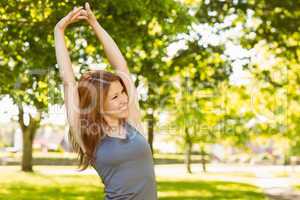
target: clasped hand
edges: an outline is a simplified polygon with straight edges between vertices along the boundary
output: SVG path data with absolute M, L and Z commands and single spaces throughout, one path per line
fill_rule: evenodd
M 85 8 L 84 10 L 82 6 L 78 7 L 74 7 L 72 11 L 71 11 L 57 23 L 55 27 L 56 29 L 65 30 L 68 26 L 69 25 L 76 22 L 80 20 L 86 20 L 92 27 L 97 21 L 97 20 L 95 16 L 90 7 L 89 3 L 86 2 L 85 4 Z

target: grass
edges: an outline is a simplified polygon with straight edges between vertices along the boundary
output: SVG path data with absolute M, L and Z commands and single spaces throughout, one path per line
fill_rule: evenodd
M 64 200 L 103 199 L 103 186 L 98 176 L 94 175 L 85 175 L 81 174 L 71 175 L 55 175 L 45 174 L 38 170 L 34 173 L 26 173 L 18 171 L 20 168 L 7 168 L 1 167 L 0 182 L 0 199 L 8 199 L 4 197 L 9 197 L 10 200 L 46 200 L 50 199 Z M 217 181 L 206 181 L 196 176 L 191 176 L 183 175 L 179 177 L 167 177 L 157 176 L 157 186 L 159 198 L 161 200 L 205 200 L 223 200 L 227 199 L 232 200 L 250 200 L 254 199 L 259 200 L 264 200 L 266 199 L 261 190 L 251 185 L 231 182 Z M 44 171 L 53 167 L 43 166 Z
M 247 184 L 243 184 L 231 182 L 217 181 L 199 181 L 171 180 L 162 180 L 158 182 L 159 199 L 164 200 L 179 200 L 183 199 L 196 200 L 223 200 L 227 199 L 234 200 L 232 199 L 238 200 L 236 199 L 245 200 L 253 200 L 251 199 L 261 200 L 265 199 L 264 195 L 255 187 Z
M 300 178 L 300 174 L 299 172 L 287 171 L 281 171 L 273 174 L 275 175 L 273 176 L 278 177 L 285 178 L 289 177 Z
M 0 188 L 0 197 L 9 197 L 10 200 L 16 200 L 20 199 L 25 200 L 37 200 L 58 199 L 65 200 L 78 199 L 76 200 L 85 199 L 102 199 L 104 194 L 100 191 L 103 187 L 99 182 L 97 178 L 93 175 L 80 175 L 82 176 L 74 175 L 53 176 L 48 175 L 36 174 L 27 174 L 19 172 L 17 174 L 8 176 L 6 175 L 1 175 Z

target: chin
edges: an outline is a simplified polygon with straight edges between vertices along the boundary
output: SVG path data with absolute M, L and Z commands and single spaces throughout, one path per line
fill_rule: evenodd
M 129 114 L 128 111 L 126 111 L 120 114 L 121 118 L 127 118 Z
M 124 118 L 127 118 L 128 116 L 128 112 L 126 112 L 122 114 L 123 119 Z
M 129 111 L 127 110 L 124 111 L 112 114 L 111 116 L 114 118 L 119 118 L 120 119 L 127 118 L 129 115 Z

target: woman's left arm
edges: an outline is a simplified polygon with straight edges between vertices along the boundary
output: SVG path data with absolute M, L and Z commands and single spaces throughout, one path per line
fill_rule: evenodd
M 141 113 L 138 101 L 138 96 L 137 91 L 126 61 L 117 45 L 111 37 L 102 27 L 98 22 L 96 18 L 90 8 L 88 3 L 86 3 L 85 6 L 86 13 L 84 14 L 88 17 L 87 20 L 100 42 L 102 43 L 104 50 L 109 62 L 116 71 L 116 73 L 120 76 L 124 83 L 128 92 L 129 102 L 128 107 L 129 105 L 129 115 L 128 117 L 133 126 L 137 128 L 141 133 L 145 135 L 141 119 Z

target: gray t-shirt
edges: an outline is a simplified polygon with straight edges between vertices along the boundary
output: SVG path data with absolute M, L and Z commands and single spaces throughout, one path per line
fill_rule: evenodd
M 107 135 L 102 139 L 101 143 L 97 146 L 95 155 L 96 159 L 95 166 L 93 166 L 99 175 L 105 187 L 105 200 L 157 200 L 157 193 L 154 168 L 153 160 L 150 147 L 144 136 L 140 134 L 140 132 L 127 122 L 125 121 L 126 139 L 111 137 Z

